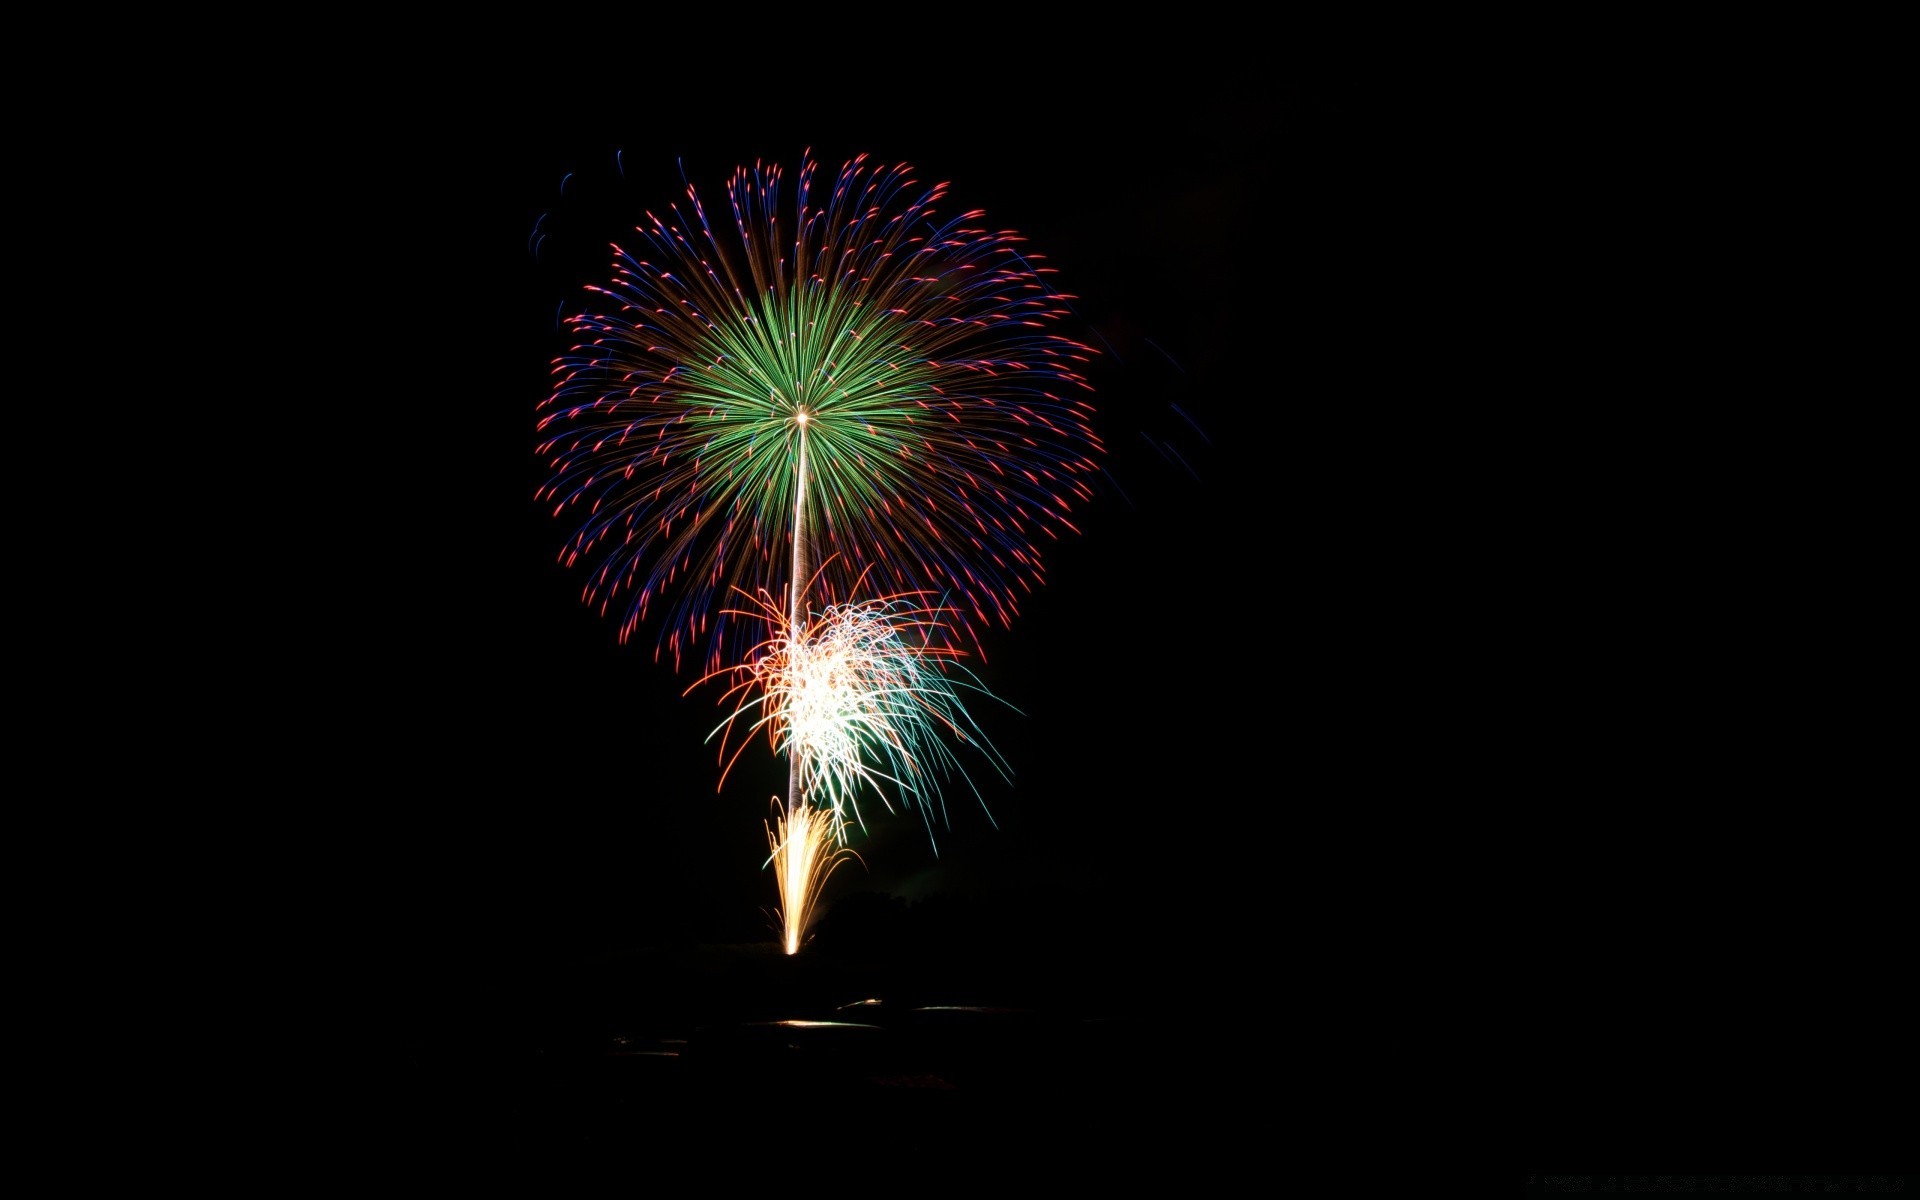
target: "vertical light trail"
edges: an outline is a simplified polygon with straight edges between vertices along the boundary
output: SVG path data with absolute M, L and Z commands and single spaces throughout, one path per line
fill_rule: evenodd
M 789 748 L 789 785 L 786 820 L 782 828 L 783 845 L 774 847 L 787 956 L 797 953 L 801 933 L 810 917 L 813 897 L 812 875 L 822 833 L 805 808 L 804 754 L 797 738 Z M 807 484 L 806 425 L 808 416 L 803 408 L 796 413 L 798 454 L 797 460 L 789 616 L 789 637 L 796 646 L 805 635 L 806 524 L 805 503 Z

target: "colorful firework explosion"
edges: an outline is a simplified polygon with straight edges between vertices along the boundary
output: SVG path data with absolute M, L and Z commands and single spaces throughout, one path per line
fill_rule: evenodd
M 721 703 L 737 702 L 715 733 L 722 736 L 722 787 L 727 772 L 756 732 L 765 732 L 774 749 L 792 764 L 795 795 L 820 810 L 836 843 L 845 845 L 847 820 L 865 827 L 859 803 L 862 792 L 872 792 L 889 811 L 910 805 L 919 810 L 932 837 L 936 816 L 946 821 L 940 785 L 957 773 L 985 804 L 947 739 L 976 748 L 1007 779 L 1010 771 L 967 710 L 959 693 L 966 689 L 990 697 L 940 635 L 948 611 L 920 605 L 913 594 L 830 606 L 797 630 L 764 592 L 759 599 L 760 615 L 772 632 L 743 664 L 715 674 L 733 677 Z M 729 735 L 744 722 L 745 735 L 729 755 Z
M 987 227 L 979 210 L 943 215 L 947 184 L 919 185 L 906 165 L 881 168 L 862 156 L 844 165 L 825 196 L 815 198 L 815 162 L 804 157 L 790 208 L 782 210 L 780 167 L 739 168 L 725 188 L 735 237 L 719 236 L 694 188 L 662 218 L 648 212 L 637 251 L 615 245 L 611 285 L 590 288 L 605 304 L 568 319 L 578 343 L 554 361 L 555 388 L 540 406 L 538 450 L 551 474 L 535 496 L 556 516 L 579 515 L 559 559 L 590 566 L 581 599 L 618 619 L 624 642 L 656 604 L 663 607 L 657 652 L 701 654 L 705 671 L 725 669 L 754 636 L 717 603 L 734 588 L 793 596 L 805 527 L 830 563 L 826 589 L 845 597 L 868 571 L 887 593 L 928 592 L 948 597 L 954 637 L 979 649 L 981 628 L 1016 616 L 1019 596 L 1045 581 L 1038 538 L 1057 538 L 1077 500 L 1087 501 L 1101 443 L 1090 424 L 1089 346 L 1049 330 L 1070 304 L 1015 232 Z M 799 480 L 802 444 L 810 478 Z

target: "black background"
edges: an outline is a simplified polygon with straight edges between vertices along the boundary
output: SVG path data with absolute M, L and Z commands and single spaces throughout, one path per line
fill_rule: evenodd
M 798 85 L 774 70 L 646 64 L 593 82 L 452 63 L 386 87 L 311 151 L 325 182 L 339 337 L 313 342 L 338 456 L 302 466 L 329 496 L 304 587 L 323 626 L 292 784 L 318 787 L 340 875 L 320 902 L 381 1077 L 470 1079 L 471 1049 L 602 1037 L 639 993 L 671 1013 L 753 1015 L 789 993 L 673 977 L 709 949 L 771 942 L 761 820 L 781 778 L 769 754 L 715 794 L 714 698 L 583 606 L 579 576 L 552 561 L 567 528 L 534 506 L 533 414 L 567 313 L 640 211 L 679 196 L 681 170 L 711 198 L 735 164 L 870 154 L 911 163 L 1045 252 L 1112 353 L 1092 369 L 1116 487 L 1079 513 L 1084 536 L 1052 548 L 1049 582 L 975 667 L 1011 706 L 976 711 L 1015 774 L 986 788 L 998 829 L 959 793 L 937 858 L 916 822 L 882 819 L 832 888 L 816 957 L 876 966 L 860 977 L 947 1002 L 1027 1002 L 1141 1021 L 1141 1072 L 1168 1078 L 1169 1115 L 1196 1091 L 1254 1153 L 1280 1120 L 1359 1144 L 1376 1120 L 1480 1102 L 1544 1153 L 1646 1145 L 1767 1152 L 1781 1130 L 1819 1130 L 1858 1153 L 1888 1131 L 1873 1071 L 1887 1059 L 1886 865 L 1849 824 L 1786 817 L 1825 803 L 1798 753 L 1762 738 L 1753 589 L 1776 575 L 1756 553 L 1777 502 L 1707 444 L 1718 426 L 1697 395 L 1655 381 L 1620 390 L 1601 347 L 1564 348 L 1587 310 L 1615 318 L 1641 291 L 1588 281 L 1632 214 L 1638 170 L 1680 187 L 1682 154 L 1648 165 L 1619 130 L 1652 128 L 1634 103 L 1537 113 L 1517 94 L 1469 111 L 1408 85 L 1301 72 L 1251 52 L 1141 54 L 1011 62 L 986 77 L 933 55 L 883 77 L 850 60 Z M 1237 1107 L 1245 1087 L 1271 1088 L 1271 1111 Z
M 315 775 L 339 782 L 329 821 L 347 844 L 340 949 L 374 1029 L 379 1074 L 436 1116 L 395 1115 L 425 1147 L 474 1122 L 486 1065 L 588 1047 L 619 1031 L 796 1014 L 780 1007 L 857 999 L 851 988 L 922 1003 L 1011 1004 L 1138 1025 L 1124 1061 L 1155 1104 L 1137 1123 L 1176 1122 L 1185 1104 L 1228 1105 L 1192 1082 L 1213 1072 L 1271 1082 L 1283 1059 L 1318 1061 L 1355 1015 L 1395 1006 L 1371 981 L 1411 916 L 1395 912 L 1393 846 L 1439 747 L 1413 712 L 1434 699 L 1426 632 L 1454 605 L 1459 573 L 1431 543 L 1433 401 L 1416 382 L 1431 351 L 1401 326 L 1417 281 L 1422 199 L 1448 187 L 1404 155 L 1407 132 L 1344 88 L 1295 85 L 1243 67 L 1144 72 L 1088 61 L 1001 91 L 934 71 L 900 104 L 843 80 L 794 99 L 751 85 L 681 94 L 680 74 L 590 93 L 460 79 L 395 108 L 380 129 L 337 145 L 349 175 L 351 312 L 366 319 L 345 348 L 352 459 L 330 475 L 346 495 L 320 593 L 345 653 L 315 670 L 351 698 L 319 716 Z M 1111 486 L 1075 515 L 1084 535 L 1048 547 L 1049 578 L 1009 630 L 991 630 L 978 675 L 1007 705 L 974 709 L 1014 772 L 1010 785 L 973 766 L 997 825 L 959 788 L 936 853 L 916 819 L 879 816 L 831 886 L 809 967 L 716 968 L 773 945 L 763 819 L 785 771 L 761 749 L 716 794 L 718 693 L 653 657 L 650 627 L 623 648 L 554 557 L 569 529 L 535 505 L 534 410 L 563 341 L 555 311 L 575 312 L 640 213 L 680 197 L 682 171 L 709 199 L 737 163 L 797 161 L 809 147 L 827 171 L 857 152 L 910 163 L 1046 255 L 1104 353 L 1092 370 Z
M 696 673 L 654 660 L 649 629 L 627 646 L 577 599 L 582 580 L 553 561 L 568 530 L 533 504 L 532 408 L 562 347 L 554 311 L 574 312 L 641 210 L 679 197 L 681 172 L 711 195 L 736 162 L 899 157 L 1027 236 L 1079 299 L 1083 328 L 1111 349 L 1094 368 L 1112 487 L 1082 513 L 1085 536 L 1050 548 L 1050 579 L 1010 629 L 990 633 L 980 678 L 1009 705 L 977 712 L 1015 772 L 1010 787 L 976 766 L 998 829 L 961 789 L 936 853 L 916 821 L 881 817 L 860 845 L 867 866 L 835 887 L 919 901 L 942 893 L 979 899 L 1051 955 L 1087 945 L 1181 957 L 1219 939 L 1279 937 L 1281 898 L 1305 829 L 1402 773 L 1422 748 L 1381 729 L 1384 716 L 1411 702 L 1416 638 L 1444 588 L 1409 537 L 1421 483 L 1394 477 L 1417 432 L 1402 417 L 1421 406 L 1397 387 L 1419 351 L 1390 332 L 1401 170 L 1340 96 L 1238 80 L 1161 79 L 1110 96 L 1062 79 L 1074 101 L 817 111 L 726 92 L 691 105 L 535 104 L 518 94 L 461 96 L 416 117 L 389 193 L 369 190 L 388 237 L 367 286 L 402 316 L 404 344 L 367 383 L 365 469 L 349 486 L 379 500 L 350 576 L 354 617 L 380 651 L 366 703 L 382 789 L 397 789 L 370 847 L 401 891 L 393 915 L 422 951 L 589 952 L 676 938 L 736 943 L 766 936 L 763 816 L 784 777 L 770 754 L 751 755 L 717 795 L 717 689 L 683 695 Z

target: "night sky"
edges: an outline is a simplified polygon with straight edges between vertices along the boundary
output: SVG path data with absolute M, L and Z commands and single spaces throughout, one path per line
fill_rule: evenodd
M 574 313 L 641 211 L 678 197 L 680 169 L 710 197 L 738 162 L 796 163 L 808 146 L 828 170 L 858 152 L 915 163 L 921 178 L 951 180 L 954 201 L 1024 233 L 1078 300 L 1085 339 L 1110 348 L 1091 369 L 1110 480 L 1075 516 L 1085 536 L 1048 544 L 1049 581 L 971 665 L 1006 704 L 973 707 L 1014 772 L 1010 786 L 980 762 L 972 772 L 999 827 L 956 782 L 937 858 L 917 820 L 881 815 L 858 845 L 867 863 L 834 884 L 918 901 L 942 893 L 980 897 L 1068 940 L 1185 942 L 1192 922 L 1253 932 L 1248 866 L 1289 851 L 1278 831 L 1303 819 L 1302 766 L 1321 788 L 1365 733 L 1339 712 L 1368 704 L 1396 598 L 1381 589 L 1393 534 L 1369 527 L 1384 507 L 1381 427 L 1407 398 L 1363 388 L 1383 286 L 1387 178 L 1341 97 L 1226 80 L 1202 93 L 1172 82 L 1039 118 L 998 111 L 817 113 L 742 97 L 675 114 L 483 96 L 416 113 L 386 199 L 371 189 L 391 251 L 377 263 L 407 341 L 381 381 L 395 400 L 365 409 L 377 453 L 355 485 L 380 498 L 356 618 L 389 661 L 369 700 L 406 792 L 374 846 L 401 892 L 395 918 L 424 948 L 593 951 L 660 940 L 747 941 L 766 936 L 763 815 L 785 772 L 769 752 L 752 753 L 716 795 L 718 692 L 653 656 L 652 625 L 620 647 L 614 624 L 578 602 L 583 572 L 554 562 L 569 527 L 534 504 L 533 407 L 545 394 L 558 308 Z
M 1583 370 L 1539 363 L 1486 325 L 1525 301 L 1482 273 L 1478 238 L 1489 216 L 1526 224 L 1529 140 L 1497 143 L 1371 89 L 1286 79 L 1233 58 L 1172 74 L 1088 61 L 980 87 L 929 61 L 903 104 L 856 86 L 699 88 L 697 75 L 636 72 L 628 86 L 553 86 L 455 69 L 328 146 L 352 230 L 346 306 L 357 322 L 350 461 L 326 466 L 351 523 L 320 548 L 333 639 L 359 699 L 320 718 L 346 856 L 347 955 L 394 1047 L 473 1038 L 541 1039 L 562 1019 L 583 964 L 773 940 L 763 821 L 785 768 L 761 748 L 716 793 L 718 693 L 654 657 L 652 623 L 623 647 L 554 556 L 572 527 L 535 504 L 534 413 L 571 314 L 641 213 L 680 196 L 682 170 L 713 206 L 736 164 L 905 160 L 1047 256 L 1103 355 L 1090 370 L 1111 481 L 1048 555 L 1048 582 L 971 665 L 1005 706 L 971 706 L 1014 775 L 973 770 L 999 826 L 956 784 L 936 855 L 917 819 L 879 814 L 829 891 L 821 949 L 871 955 L 909 934 L 961 965 L 914 975 L 919 985 L 1139 1014 L 1180 1012 L 1183 1030 L 1311 1077 L 1324 1104 L 1374 1104 L 1379 1086 L 1329 1068 L 1327 1055 L 1408 1036 L 1409 1023 L 1502 1005 L 1548 1058 L 1528 1086 L 1586 1121 L 1643 1085 L 1612 1077 L 1612 1064 L 1677 1045 L 1670 1009 L 1651 1009 L 1617 964 L 1717 983 L 1683 1003 L 1690 1029 L 1747 994 L 1740 967 L 1775 943 L 1752 931 L 1688 943 L 1666 919 L 1750 896 L 1784 922 L 1784 904 L 1759 873 L 1771 844 L 1725 814 L 1668 801 L 1689 684 L 1708 674 L 1653 609 L 1662 594 L 1695 621 L 1712 574 L 1654 514 L 1691 496 L 1657 461 L 1624 486 L 1607 465 L 1630 440 L 1554 390 L 1587 394 Z M 1478 1002 L 1492 966 L 1472 948 L 1510 906 L 1529 983 Z M 1692 1086 L 1722 1101 L 1767 1069 L 1716 1035 Z M 1497 380 L 1501 354 L 1534 364 L 1526 398 Z M 1492 909 L 1457 912 L 1460 894 L 1506 888 Z M 1520 872 L 1467 857 L 1501 845 Z

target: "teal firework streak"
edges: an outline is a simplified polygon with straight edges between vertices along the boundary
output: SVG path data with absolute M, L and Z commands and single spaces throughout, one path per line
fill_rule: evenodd
M 833 840 L 845 845 L 849 820 L 864 827 L 861 798 L 877 798 L 891 812 L 898 806 L 917 808 L 931 836 L 946 820 L 942 783 L 957 774 L 985 804 L 949 741 L 976 750 L 1007 780 L 1011 771 L 964 706 L 963 692 L 993 697 L 958 660 L 962 652 L 940 644 L 949 610 L 923 606 L 919 596 L 899 595 L 859 602 L 831 604 L 797 629 L 779 605 L 762 592 L 757 612 L 730 610 L 737 617 L 759 617 L 771 634 L 739 665 L 722 672 L 733 680 L 721 702 L 734 707 L 714 733 L 723 737 L 721 787 L 732 764 L 756 734 L 766 734 L 776 751 L 794 765 L 795 792 L 826 817 Z M 736 730 L 744 733 L 730 754 L 728 747 Z

